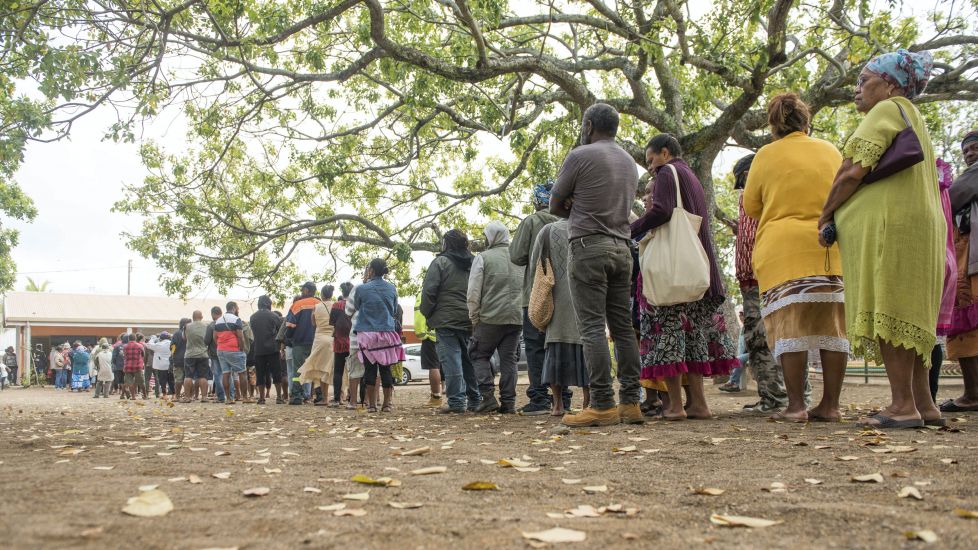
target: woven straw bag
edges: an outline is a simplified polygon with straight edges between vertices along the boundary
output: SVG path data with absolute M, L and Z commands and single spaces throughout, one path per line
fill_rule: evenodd
M 552 318 L 554 311 L 553 289 L 556 284 L 550 257 L 550 227 L 549 225 L 540 232 L 538 238 L 542 240 L 543 251 L 535 269 L 535 276 L 528 307 L 528 317 L 532 324 L 541 332 L 545 331 Z

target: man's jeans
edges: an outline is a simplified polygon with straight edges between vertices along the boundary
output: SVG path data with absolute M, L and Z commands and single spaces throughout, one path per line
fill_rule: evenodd
M 618 361 L 619 399 L 622 404 L 637 404 L 640 399 L 640 362 L 637 343 L 631 320 L 630 301 L 632 258 L 628 241 L 602 235 L 594 235 L 571 240 L 569 268 L 570 286 L 584 344 L 584 353 L 590 376 L 590 391 L 592 408 L 607 409 L 615 406 L 611 372 L 611 358 L 605 330 L 606 324 L 614 341 Z
M 474 367 L 480 394 L 484 398 L 492 395 L 495 387 L 495 380 L 491 365 L 491 357 L 498 349 L 500 378 L 499 389 L 500 402 L 505 405 L 515 406 L 517 374 L 516 357 L 520 334 L 522 329 L 520 325 L 500 325 L 481 323 L 475 327 L 471 344 L 471 361 Z
M 739 356 L 738 357 L 741 366 L 734 368 L 731 372 L 729 383 L 742 388 L 742 383 L 743 371 L 748 364 L 749 354 L 746 353 Z
M 552 404 L 549 385 L 542 382 L 543 369 L 546 351 L 546 333 L 538 330 L 528 318 L 528 308 L 523 308 L 523 339 L 526 356 L 529 384 L 526 390 L 526 394 L 531 404 L 541 408 L 551 409 Z M 565 408 L 569 408 L 574 393 L 566 385 L 562 390 L 562 397 Z
M 226 393 L 223 385 L 221 364 L 219 360 L 211 357 L 210 362 L 211 367 L 213 384 L 218 401 L 223 402 L 226 400 Z M 232 384 L 231 395 L 234 395 Z
M 55 389 L 62 389 L 66 387 L 67 373 L 66 369 L 55 369 Z
M 293 361 L 290 370 L 290 374 L 289 383 L 291 384 L 292 378 L 296 377 L 299 370 L 311 354 L 312 344 L 304 345 L 294 344 L 292 348 L 292 353 Z M 311 383 L 304 383 L 303 386 L 304 397 L 307 399 L 311 398 Z
M 449 408 L 463 411 L 466 407 L 466 397 L 468 400 L 468 408 L 473 409 L 478 406 L 481 401 L 474 369 L 467 350 L 470 332 L 466 330 L 456 329 L 436 328 L 437 350 L 445 376 L 446 395 Z

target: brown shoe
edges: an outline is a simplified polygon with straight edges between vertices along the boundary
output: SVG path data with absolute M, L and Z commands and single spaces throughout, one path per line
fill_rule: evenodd
M 430 398 L 425 406 L 428 408 L 440 408 L 443 404 L 443 399 L 440 395 L 436 396 L 437 395 L 431 395 Z
M 571 427 L 591 427 L 615 425 L 620 423 L 620 418 L 617 408 L 599 409 L 589 407 L 577 414 L 565 414 L 562 419 L 562 424 Z
M 645 424 L 645 418 L 638 403 L 632 403 L 630 404 L 619 404 L 617 410 L 621 423 L 630 424 Z

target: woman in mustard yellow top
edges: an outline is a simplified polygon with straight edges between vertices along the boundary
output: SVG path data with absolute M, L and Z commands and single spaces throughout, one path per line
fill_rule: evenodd
M 768 108 L 768 121 L 775 141 L 759 150 L 754 159 L 743 196 L 745 213 L 759 222 L 753 257 L 753 265 L 762 295 L 762 314 L 770 348 L 783 369 L 789 407 L 771 418 L 798 421 L 841 421 L 839 400 L 850 345 L 846 338 L 842 266 L 837 246 L 827 249 L 820 245 L 817 234 L 818 219 L 843 157 L 831 143 L 809 136 L 810 111 L 794 92 L 774 97 Z M 809 362 L 821 359 L 824 384 L 822 400 L 815 408 L 807 411 L 804 396 Z

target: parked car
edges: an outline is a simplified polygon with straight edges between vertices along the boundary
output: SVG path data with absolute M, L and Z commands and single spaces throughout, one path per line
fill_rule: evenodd
M 402 375 L 400 379 L 394 381 L 395 385 L 405 385 L 413 381 L 428 381 L 428 371 L 422 369 L 421 362 L 421 344 L 405 344 L 404 349 L 406 358 L 403 364 Z
M 415 381 L 426 381 L 429 379 L 428 372 L 422 369 L 421 364 L 421 344 L 405 344 L 404 347 L 406 359 L 403 365 L 403 371 L 400 380 L 395 380 L 395 385 L 405 385 L 410 382 Z M 525 348 L 521 336 L 519 346 L 517 352 L 517 367 L 518 371 L 527 371 Z M 499 368 L 498 352 L 493 354 L 491 361 L 491 367 L 494 375 L 498 376 Z

